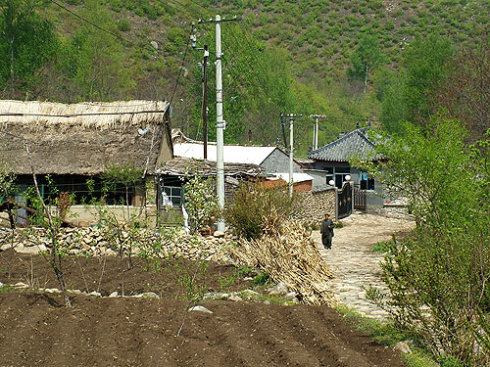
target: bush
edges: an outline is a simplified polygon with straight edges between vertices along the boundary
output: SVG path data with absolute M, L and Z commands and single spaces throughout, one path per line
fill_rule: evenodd
M 121 19 L 120 19 L 117 25 L 117 27 L 120 31 L 125 32 L 129 31 L 131 28 L 131 24 L 129 20 L 125 18 Z
M 259 238 L 268 224 L 273 224 L 282 221 L 286 219 L 290 219 L 301 214 L 301 200 L 297 195 L 289 196 L 286 189 L 282 188 L 276 188 L 270 189 L 248 184 L 242 184 L 237 191 L 232 201 L 225 210 L 225 219 L 231 225 L 238 236 L 248 239 L 252 239 Z

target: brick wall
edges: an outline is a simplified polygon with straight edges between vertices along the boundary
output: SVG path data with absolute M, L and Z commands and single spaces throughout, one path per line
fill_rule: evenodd
M 296 192 L 307 192 L 312 190 L 312 180 L 308 180 L 310 181 L 306 181 L 295 183 L 293 186 L 293 191 Z
M 266 180 L 259 183 L 260 187 L 270 188 L 283 187 L 287 187 L 289 183 L 281 179 L 276 179 L 278 180 Z M 296 192 L 302 192 L 311 191 L 312 189 L 312 182 L 310 179 L 309 181 L 305 181 L 296 183 L 293 184 L 293 191 Z

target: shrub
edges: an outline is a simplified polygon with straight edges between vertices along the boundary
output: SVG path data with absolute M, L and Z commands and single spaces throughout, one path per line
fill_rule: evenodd
M 290 219 L 301 214 L 301 200 L 297 195 L 289 196 L 286 189 L 278 188 L 269 189 L 248 184 L 242 184 L 237 191 L 232 201 L 225 210 L 225 219 L 233 228 L 238 236 L 248 239 L 252 239 L 259 238 L 268 224 L 273 224 L 286 219 Z
M 131 28 L 131 24 L 129 20 L 125 18 L 121 18 L 123 19 L 120 19 L 117 25 L 117 27 L 120 31 L 125 32 L 129 31 Z
M 120 12 L 123 7 L 123 4 L 121 0 L 111 0 L 110 2 L 110 6 L 112 10 L 116 12 Z

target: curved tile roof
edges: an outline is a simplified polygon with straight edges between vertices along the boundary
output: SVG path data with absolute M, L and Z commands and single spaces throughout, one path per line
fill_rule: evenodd
M 358 156 L 361 158 L 365 158 L 374 152 L 374 145 L 368 138 L 365 133 L 367 129 L 359 128 L 320 148 L 309 153 L 307 157 L 314 160 L 338 162 L 348 162 L 352 156 Z

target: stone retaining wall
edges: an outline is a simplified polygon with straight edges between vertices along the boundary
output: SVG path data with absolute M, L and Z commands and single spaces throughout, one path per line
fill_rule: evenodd
M 181 257 L 194 260 L 199 259 L 228 263 L 229 259 L 226 255 L 226 244 L 234 240 L 231 234 L 226 234 L 221 237 L 213 237 L 191 236 L 178 229 L 144 229 L 124 230 L 117 228 L 109 230 L 91 227 L 83 228 L 61 228 L 60 232 L 57 237 L 61 248 L 65 249 L 69 254 L 100 255 L 115 256 L 119 254 L 126 255 L 130 254 L 135 255 L 147 253 L 156 254 L 161 257 Z M 12 237 L 12 230 L 0 230 L 0 252 L 12 248 L 18 252 L 35 254 L 48 250 L 51 246 L 51 240 L 45 228 L 24 228 L 16 229 Z
M 318 192 L 307 192 L 301 193 L 303 200 L 304 213 L 303 218 L 298 218 L 308 224 L 320 224 L 324 217 L 324 214 L 328 213 L 333 219 L 335 216 L 335 190 L 334 189 L 330 190 L 326 190 Z

